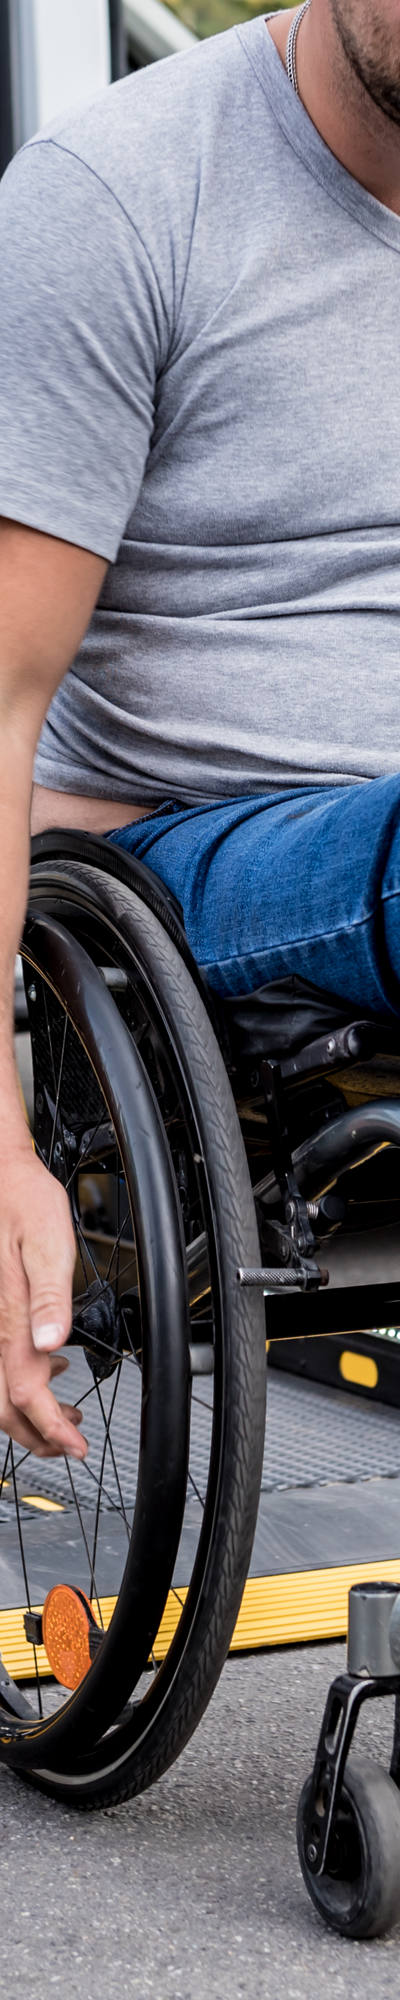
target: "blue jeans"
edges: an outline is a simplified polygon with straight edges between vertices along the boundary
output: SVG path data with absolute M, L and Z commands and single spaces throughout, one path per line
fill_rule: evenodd
M 400 1015 L 400 776 L 326 788 L 311 785 L 187 808 L 169 800 L 144 819 L 112 832 L 107 838 L 147 863 L 182 903 L 188 942 L 211 988 L 221 995 L 241 995 L 294 973 L 332 995 L 392 1020 Z

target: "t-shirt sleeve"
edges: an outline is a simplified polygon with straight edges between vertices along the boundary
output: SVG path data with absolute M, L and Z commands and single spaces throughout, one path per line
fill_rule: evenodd
M 23 148 L 12 162 L 0 185 L 0 514 L 114 560 L 143 480 L 154 421 L 157 377 L 168 349 L 169 328 L 159 280 L 139 231 L 107 184 L 86 164 L 53 141 L 43 140 Z

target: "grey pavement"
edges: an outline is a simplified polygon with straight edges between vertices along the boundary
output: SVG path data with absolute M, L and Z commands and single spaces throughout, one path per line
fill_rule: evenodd
M 342 2000 L 396 2000 L 400 1986 L 400 1931 L 366 1944 L 346 1942 L 323 1928 L 307 1897 L 298 1866 L 294 1833 L 297 1796 L 311 1764 L 328 1682 L 344 1663 L 344 1646 L 320 1645 L 230 1658 L 203 1723 L 176 1765 L 152 1790 L 125 1805 L 83 1816 L 54 1804 L 0 1769 L 1 1833 L 0 1851 L 1 1991 L 6 2000 L 45 2000 L 54 1993 L 61 2000 L 119 2000 L 119 1996 L 157 1996 L 157 2000 L 231 2000 L 245 1994 L 253 2000 Z M 362 1721 L 358 1745 L 388 1758 L 391 1703 L 382 1703 Z

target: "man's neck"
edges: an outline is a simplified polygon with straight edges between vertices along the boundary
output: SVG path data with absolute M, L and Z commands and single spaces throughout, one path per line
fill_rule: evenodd
M 372 100 L 357 77 L 344 51 L 335 26 L 328 0 L 311 0 L 311 5 L 301 21 L 296 42 L 296 66 L 299 95 L 310 118 L 328 147 L 350 174 L 379 201 L 400 215 L 400 129 Z M 266 23 L 284 65 L 289 29 L 297 9 L 286 10 Z

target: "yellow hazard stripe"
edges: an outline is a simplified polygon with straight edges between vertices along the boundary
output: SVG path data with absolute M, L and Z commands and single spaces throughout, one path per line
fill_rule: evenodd
M 400 1556 L 398 1562 L 393 1559 L 259 1578 L 248 1578 L 230 1650 L 234 1652 L 345 1637 L 347 1631 L 348 1593 L 353 1583 L 378 1579 L 400 1583 Z M 32 1679 L 34 1674 L 33 1646 L 26 1641 L 22 1608 L 0 1611 L 0 1651 L 9 1673 L 16 1679 Z M 156 1660 L 162 1659 L 172 1640 L 188 1590 L 182 1587 L 177 1596 L 170 1591 L 154 1650 Z M 104 1626 L 109 1624 L 116 1601 L 114 1596 L 100 1599 Z M 49 1673 L 44 1647 L 37 1648 L 38 1669 L 41 1676 Z

